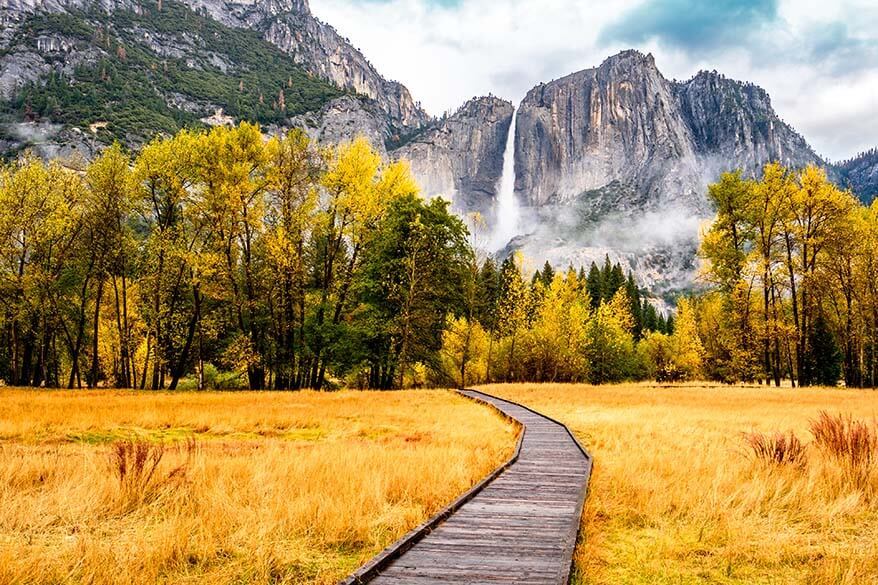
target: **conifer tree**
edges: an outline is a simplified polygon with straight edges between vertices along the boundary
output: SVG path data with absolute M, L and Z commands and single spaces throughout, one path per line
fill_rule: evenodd
M 592 262 L 587 279 L 587 289 L 589 296 L 592 309 L 597 309 L 604 297 L 603 292 L 603 280 L 601 271 L 594 262 Z
M 817 385 L 835 387 L 841 376 L 841 368 L 842 356 L 837 343 L 822 313 L 815 319 L 812 330 L 809 335 L 809 355 L 806 360 L 807 378 Z

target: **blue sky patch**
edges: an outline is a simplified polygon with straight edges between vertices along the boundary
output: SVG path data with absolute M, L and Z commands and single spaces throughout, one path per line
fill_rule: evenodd
M 641 43 L 654 39 L 664 44 L 685 49 L 703 49 L 745 43 L 750 33 L 775 21 L 778 13 L 777 0 L 722 0 L 710 2 L 701 0 L 649 0 L 633 9 L 602 31 L 601 40 L 605 42 L 619 41 L 631 43 Z

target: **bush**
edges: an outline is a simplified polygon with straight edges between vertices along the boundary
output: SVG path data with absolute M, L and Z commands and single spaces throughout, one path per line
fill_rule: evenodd
M 212 364 L 208 363 L 204 365 L 203 382 L 203 390 L 228 390 L 239 389 L 247 387 L 246 383 L 239 372 L 231 371 L 222 371 Z M 178 386 L 178 390 L 198 390 L 198 381 L 196 377 L 190 377 L 181 380 Z

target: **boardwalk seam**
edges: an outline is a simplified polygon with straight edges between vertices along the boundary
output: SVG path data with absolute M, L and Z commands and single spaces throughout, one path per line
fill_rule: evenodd
M 461 496 L 425 522 L 410 531 L 401 538 L 387 547 L 338 585 L 361 585 L 369 582 L 391 563 L 396 560 L 460 508 L 472 499 L 495 479 L 518 460 L 526 431 L 526 426 L 505 413 L 496 406 L 485 400 L 456 391 L 458 395 L 490 407 L 505 419 L 520 427 L 515 449 L 512 456 L 494 470 L 487 476 Z

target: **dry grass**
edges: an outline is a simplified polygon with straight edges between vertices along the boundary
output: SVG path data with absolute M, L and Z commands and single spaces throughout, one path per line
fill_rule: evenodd
M 853 456 L 834 453 L 865 453 L 868 433 L 878 411 L 878 392 L 831 389 L 800 390 L 759 388 L 701 387 L 519 385 L 490 387 L 486 390 L 527 404 L 568 424 L 595 456 L 595 469 L 583 521 L 583 538 L 576 552 L 577 583 L 636 584 L 743 583 L 824 585 L 878 583 L 878 464 L 872 459 L 860 467 L 869 470 L 863 478 L 851 480 L 845 461 Z M 777 434 L 785 436 L 782 458 L 787 460 L 791 433 L 801 439 L 803 464 L 792 465 L 769 464 L 754 456 L 747 438 L 760 433 L 766 438 L 767 457 L 774 460 Z M 833 414 L 822 418 L 821 410 Z
M 0 389 L 0 583 L 333 583 L 478 481 L 512 452 L 515 430 L 490 410 L 446 392 L 342 393 L 223 393 L 35 392 Z

